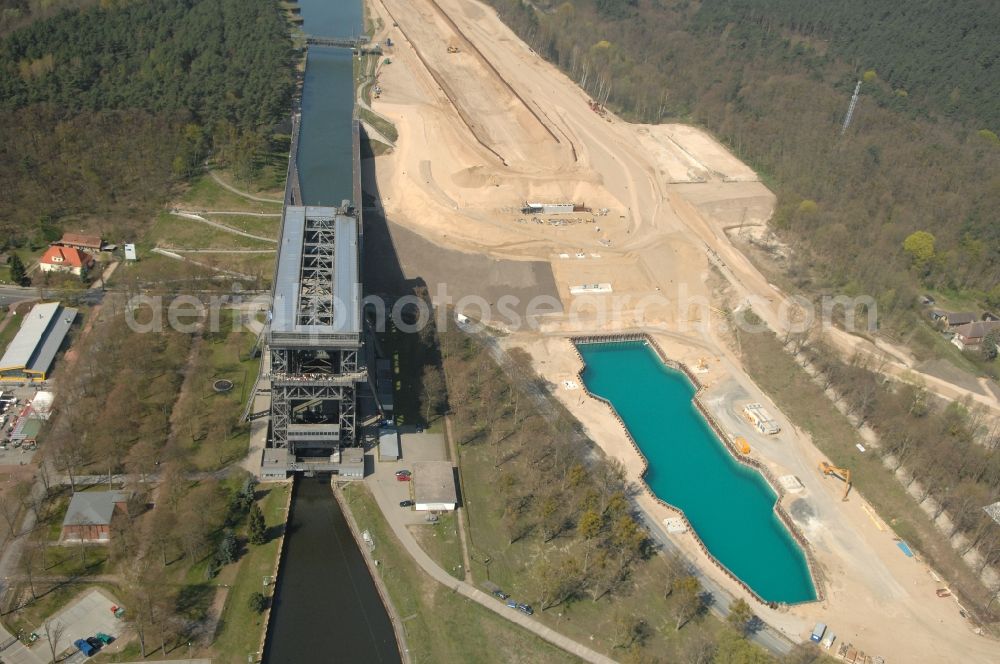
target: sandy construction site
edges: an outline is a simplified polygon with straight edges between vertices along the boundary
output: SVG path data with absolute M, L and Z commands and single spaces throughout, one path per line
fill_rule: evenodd
M 560 305 L 537 314 L 531 327 L 497 323 L 511 332 L 504 343 L 525 347 L 536 359 L 537 371 L 558 386 L 581 368 L 566 335 L 640 327 L 654 334 L 669 354 L 684 362 L 709 357 L 707 407 L 740 434 L 735 399 L 766 401 L 723 341 L 694 323 L 716 315 L 712 309 L 753 299 L 754 308 L 775 330 L 783 330 L 776 306 L 786 298 L 730 243 L 726 230 L 742 224 L 766 225 L 775 199 L 750 169 L 704 131 L 683 125 L 634 125 L 592 108 L 589 97 L 562 73 L 536 55 L 500 21 L 493 10 L 473 0 L 369 0 L 369 8 L 385 25 L 375 40 L 392 39 L 391 64 L 379 66 L 380 95 L 371 108 L 396 124 L 400 136 L 393 152 L 374 160 L 378 194 L 386 218 L 420 242 L 393 237 L 405 277 L 423 279 L 433 295 L 437 281 L 449 284 L 452 293 L 480 294 L 491 308 L 499 300 L 505 274 L 517 274 L 516 293 L 555 295 Z M 921 564 L 902 555 L 859 497 L 842 505 L 837 488 L 823 482 L 814 469 L 820 455 L 806 435 L 785 423 L 781 440 L 752 441 L 756 454 L 779 475 L 796 474 L 806 487 L 787 507 L 809 542 L 823 572 L 826 600 L 778 612 L 760 608 L 761 616 L 796 640 L 805 639 L 817 619 L 829 624 L 842 638 L 889 661 L 999 661 L 1000 644 L 973 633 L 954 602 L 934 595 L 936 583 Z M 555 391 L 608 454 L 622 459 L 637 481 L 641 462 L 606 407 L 574 390 Z M 521 211 L 526 202 L 575 203 L 579 210 L 561 215 Z M 876 351 L 870 343 L 843 333 L 834 340 L 845 349 Z M 952 398 L 963 392 L 949 383 L 928 381 L 929 388 Z M 901 376 L 907 369 L 905 352 L 888 350 Z M 668 515 L 651 500 L 642 505 L 657 522 Z M 677 538 L 696 561 L 700 555 L 689 534 Z M 531 271 L 501 269 L 509 261 L 531 262 Z M 735 596 L 743 591 L 719 574 L 719 583 Z M 990 395 L 975 399 L 992 407 Z M 548 264 L 552 277 L 537 274 Z

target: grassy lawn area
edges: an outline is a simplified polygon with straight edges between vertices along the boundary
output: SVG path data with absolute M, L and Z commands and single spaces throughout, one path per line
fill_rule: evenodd
M 411 531 L 421 547 L 441 567 L 460 580 L 464 580 L 463 565 L 460 542 L 456 525 L 456 517 L 454 512 L 439 515 L 438 523 L 433 524 L 410 526 Z
M 145 237 L 141 247 L 148 250 L 156 246 L 167 248 L 194 249 L 276 249 L 275 244 L 222 230 L 196 220 L 174 215 L 167 212 L 161 212 Z M 229 223 L 223 218 L 220 223 Z
M 228 291 L 230 287 L 229 283 L 214 282 L 210 279 L 217 274 L 206 268 L 150 252 L 151 244 L 139 248 L 139 261 L 121 265 L 115 273 L 116 282 L 134 283 L 149 288 L 154 288 L 157 292 L 170 291 L 182 291 L 191 288 L 206 289 L 214 286 Z
M 854 445 L 861 441 L 855 429 L 804 371 L 781 347 L 780 342 L 770 333 L 740 335 L 744 365 L 747 372 L 795 424 L 808 432 L 814 443 L 835 465 L 851 469 L 855 491 L 863 495 L 900 537 L 929 558 L 929 563 L 972 596 L 981 595 L 982 590 L 972 573 L 913 499 L 873 452 L 861 453 Z
M 0 356 L 4 352 L 11 341 L 20 329 L 21 321 L 21 317 L 8 312 L 4 314 L 3 321 L 7 321 L 6 326 L 0 332 Z
M 264 615 L 251 612 L 248 605 L 250 595 L 255 592 L 262 592 L 269 597 L 272 587 L 263 588 L 263 577 L 272 575 L 281 538 L 276 534 L 283 528 L 287 514 L 285 508 L 290 488 L 288 484 L 262 484 L 257 487 L 258 493 L 266 493 L 258 501 L 264 514 L 269 533 L 274 533 L 264 545 L 252 546 L 236 565 L 232 565 L 233 576 L 222 617 L 221 628 L 213 647 L 215 662 L 239 664 L 245 661 L 246 653 L 253 652 L 259 648 Z
M 399 545 L 366 487 L 359 483 L 350 485 L 344 492 L 360 529 L 371 532 L 376 544 L 375 554 L 380 563 L 379 570 L 394 605 L 403 622 L 410 655 L 414 662 L 522 662 L 526 664 L 540 662 L 577 662 L 576 658 L 552 646 L 473 602 L 455 594 L 426 576 Z
M 222 215 L 206 213 L 202 215 L 206 218 L 242 231 L 248 233 L 262 237 L 268 237 L 277 239 L 281 221 L 280 217 L 270 216 L 266 217 L 254 215 Z
M 279 148 L 266 153 L 259 162 L 259 173 L 249 182 L 237 180 L 229 169 L 219 168 L 214 171 L 221 179 L 237 189 L 258 197 L 283 200 L 284 194 L 285 177 L 288 163 L 289 136 L 283 135 L 283 140 Z
M 217 270 L 223 270 L 247 276 L 247 278 L 225 275 L 226 282 L 239 281 L 244 288 L 255 289 L 268 289 L 273 276 L 276 253 L 260 253 L 244 254 L 222 253 L 183 254 L 201 265 L 196 266 L 188 263 L 189 269 L 206 270 L 211 270 L 212 274 L 218 274 Z
M 365 108 L 358 107 L 358 114 L 360 119 L 366 122 L 388 139 L 395 143 L 398 139 L 398 132 L 395 126 L 381 117 Z
M 281 203 L 271 203 L 251 200 L 228 190 L 221 186 L 209 175 L 205 174 L 193 182 L 190 187 L 178 201 L 178 206 L 190 209 L 227 211 L 274 212 L 281 212 Z

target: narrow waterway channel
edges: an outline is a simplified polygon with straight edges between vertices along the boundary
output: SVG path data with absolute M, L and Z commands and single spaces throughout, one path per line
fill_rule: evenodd
M 303 198 L 307 205 L 339 206 L 342 200 L 352 199 L 353 177 L 351 151 L 355 85 L 353 67 L 354 58 L 350 49 L 310 46 L 303 89 L 301 130 L 297 162 Z M 362 34 L 362 0 L 300 0 L 304 31 L 310 35 L 326 37 L 353 37 Z
M 394 663 L 401 662 L 391 623 L 367 567 L 330 487 L 329 477 L 317 478 L 299 478 L 293 499 L 281 572 L 273 601 L 270 631 L 263 661 L 269 664 L 290 664 L 310 662 L 343 662 Z

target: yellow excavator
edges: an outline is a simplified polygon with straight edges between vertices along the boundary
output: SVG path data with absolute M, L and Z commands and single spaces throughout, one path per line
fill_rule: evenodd
M 842 501 L 847 501 L 850 492 L 852 487 L 851 472 L 849 469 L 840 468 L 826 462 L 819 463 L 819 470 L 826 476 L 832 476 L 842 480 L 847 485 L 843 496 Z

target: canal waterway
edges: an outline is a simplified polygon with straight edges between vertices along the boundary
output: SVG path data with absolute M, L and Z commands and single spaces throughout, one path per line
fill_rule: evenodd
M 301 127 L 297 163 L 304 204 L 338 206 L 343 201 L 353 197 L 352 124 L 354 105 L 353 55 L 350 49 L 309 46 L 303 91 Z M 303 21 L 302 29 L 308 34 L 325 37 L 354 37 L 363 34 L 361 0 L 299 0 Z
M 589 391 L 608 400 L 616 409 L 649 464 L 644 479 L 657 497 L 682 510 L 710 553 L 766 601 L 793 603 L 814 600 L 816 593 L 804 554 L 773 510 L 777 497 L 761 474 L 737 462 L 721 442 L 691 401 L 696 389 L 682 372 L 666 367 L 651 348 L 641 341 L 581 345 L 577 346 L 586 366 L 582 376 Z
M 391 623 L 366 565 L 332 491 L 328 478 L 299 478 L 292 504 L 281 571 L 273 600 L 271 624 L 263 660 L 269 664 L 285 664 L 303 662 L 343 662 L 396 663 L 401 661 Z

